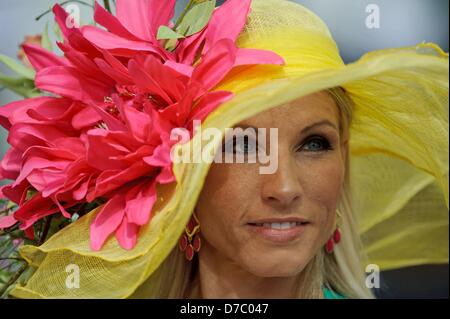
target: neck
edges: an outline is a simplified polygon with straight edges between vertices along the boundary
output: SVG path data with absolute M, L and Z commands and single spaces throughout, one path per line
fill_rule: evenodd
M 204 245 L 199 255 L 199 267 L 198 272 L 197 293 L 200 298 L 225 298 L 229 299 L 236 298 L 244 298 L 251 299 L 256 298 L 260 299 L 269 298 L 296 298 L 296 289 L 298 280 L 298 276 L 286 277 L 262 277 L 254 275 L 243 269 L 231 260 L 218 253 L 217 251 Z

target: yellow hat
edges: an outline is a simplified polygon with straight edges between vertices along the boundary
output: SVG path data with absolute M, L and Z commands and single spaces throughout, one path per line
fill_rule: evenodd
M 212 127 L 223 130 L 261 112 L 315 92 L 334 87 L 342 86 L 354 102 L 354 114 L 350 129 L 351 181 L 355 210 L 360 223 L 360 229 L 370 261 L 379 265 L 382 270 L 428 263 L 448 263 L 448 55 L 433 43 L 422 43 L 415 46 L 376 51 L 366 54 L 356 62 L 345 65 L 325 23 L 311 11 L 293 2 L 278 0 L 254 0 L 247 24 L 238 41 L 238 46 L 275 51 L 286 60 L 284 66 L 262 65 L 238 68 L 225 78 L 216 89 L 232 91 L 236 96 L 208 116 L 201 129 Z M 177 183 L 158 188 L 158 199 L 151 222 L 142 228 L 135 248 L 127 251 L 121 248 L 115 240 L 108 240 L 101 251 L 91 251 L 89 241 L 89 228 L 98 208 L 57 233 L 40 247 L 24 246 L 19 252 L 36 270 L 25 286 L 17 285 L 11 294 L 17 297 L 110 298 L 129 298 L 155 271 L 176 245 L 192 213 L 211 164 L 203 163 L 175 163 L 173 167 Z M 79 266 L 82 285 L 79 289 L 67 289 L 66 284 L 66 266 L 73 263 Z M 198 133 L 189 143 L 178 147 L 188 147 L 202 138 Z

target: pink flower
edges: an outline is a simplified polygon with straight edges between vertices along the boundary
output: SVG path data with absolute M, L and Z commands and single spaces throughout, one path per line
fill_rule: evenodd
M 19 49 L 19 53 L 18 51 L 17 56 L 22 63 L 26 66 L 28 67 L 32 67 L 32 66 L 26 55 L 24 51 L 24 45 L 34 45 L 38 47 L 42 47 L 42 36 L 39 34 L 35 35 L 29 35 L 25 37 L 24 41 L 20 44 Z
M 165 51 L 156 37 L 159 26 L 164 25 L 169 26 L 170 19 L 174 16 L 175 0 L 160 1 L 156 0 L 135 0 L 131 7 L 129 1 L 123 0 L 117 0 L 117 18 L 96 3 L 94 20 L 109 31 L 93 26 L 86 26 L 82 28 L 82 32 L 86 39 L 99 48 L 107 50 L 113 54 L 128 57 L 132 56 L 137 52 L 147 52 L 159 57 L 172 67 L 183 73 L 189 74 L 189 69 L 185 66 L 191 66 L 196 56 L 206 54 L 219 40 L 228 39 L 234 43 L 245 24 L 250 8 L 251 0 L 229 0 L 215 10 L 209 23 L 201 32 L 180 40 L 174 52 Z M 271 51 L 247 49 L 238 49 L 234 66 L 252 64 L 283 64 L 283 59 Z
M 273 52 L 237 48 L 235 42 L 245 23 L 250 4 L 248 0 L 230 0 L 215 11 L 209 24 L 200 32 L 181 40 L 175 52 L 167 52 L 156 38 L 156 33 L 160 25 L 168 25 L 173 15 L 174 1 L 141 0 L 129 1 L 117 0 L 117 18 L 95 3 L 95 20 L 109 31 L 94 27 L 68 28 L 65 24 L 67 13 L 57 4 L 53 9 L 65 41 L 57 44 L 65 55 L 61 57 L 36 46 L 24 46 L 24 50 L 37 73 L 35 83 L 40 90 L 51 93 L 53 97 L 40 97 L 12 103 L 0 108 L 0 124 L 9 130 L 8 142 L 12 145 L 0 164 L 0 178 L 8 178 L 15 181 L 1 189 L 4 195 L 20 205 L 14 215 L 0 220 L 0 229 L 19 221 L 21 228 L 32 236 L 32 225 L 45 216 L 60 213 L 67 218 L 71 218 L 70 209 L 79 204 L 101 199 L 105 201 L 90 228 L 91 248 L 98 251 L 113 233 L 123 248 L 130 249 L 135 246 L 140 227 L 148 223 L 152 216 L 152 208 L 157 198 L 156 185 L 175 182 L 169 152 L 176 141 L 169 140 L 171 131 L 176 128 L 186 128 L 192 134 L 192 124 L 194 120 L 202 121 L 221 104 L 232 97 L 232 93 L 213 90 L 234 67 L 245 64 L 280 64 L 284 61 Z M 31 199 L 25 199 L 29 189 L 36 193 Z M 230 24 L 230 14 L 236 23 Z

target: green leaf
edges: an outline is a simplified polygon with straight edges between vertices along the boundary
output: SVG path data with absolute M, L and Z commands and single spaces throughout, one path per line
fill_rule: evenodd
M 176 30 L 178 33 L 182 34 L 187 37 L 192 35 L 202 30 L 206 26 L 209 21 L 214 10 L 216 1 L 214 0 L 210 0 L 195 4 L 186 14 L 183 19 L 180 23 Z
M 184 38 L 184 36 L 174 31 L 168 27 L 164 25 L 161 25 L 158 30 L 157 36 L 157 40 L 168 39 L 175 39 Z
M 7 67 L 19 75 L 28 79 L 29 79 L 33 80 L 35 76 L 35 72 L 33 69 L 25 67 L 22 63 L 7 56 L 0 54 L 0 62 L 4 63 Z
M 56 22 L 53 26 L 53 31 L 58 41 L 61 42 L 63 41 L 63 37 L 62 32 L 58 24 Z
M 7 208 L 8 209 L 12 208 L 18 205 L 16 203 L 12 201 L 8 201 Z
M 48 28 L 48 23 L 46 23 L 45 28 L 42 35 L 42 39 L 41 44 L 42 42 L 42 47 L 48 50 L 49 51 L 53 51 L 52 43 L 51 42 L 49 37 Z
M 36 89 L 34 85 L 34 81 L 27 78 L 18 78 L 10 77 L 0 73 L 0 85 L 16 93 L 21 96 L 28 98 L 39 96 L 40 94 L 39 90 Z
M 173 52 L 175 50 L 177 43 L 177 39 L 168 39 L 164 46 L 165 49 L 171 52 Z

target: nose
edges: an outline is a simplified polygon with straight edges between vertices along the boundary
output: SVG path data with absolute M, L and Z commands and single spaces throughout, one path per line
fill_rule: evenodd
M 262 194 L 261 194 L 263 201 L 268 203 L 278 209 L 287 209 L 299 202 L 302 192 L 302 188 L 299 177 L 299 172 L 294 159 L 279 154 L 278 161 L 279 161 L 277 170 L 272 174 L 262 175 L 264 179 L 262 187 Z

